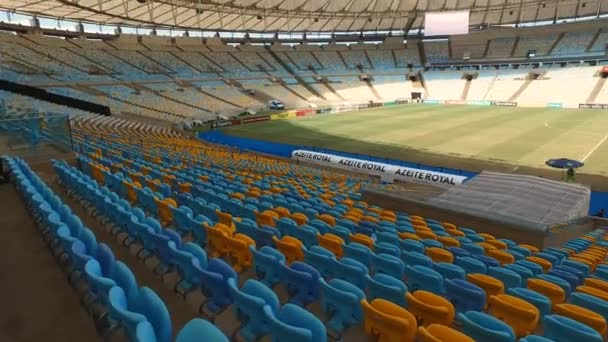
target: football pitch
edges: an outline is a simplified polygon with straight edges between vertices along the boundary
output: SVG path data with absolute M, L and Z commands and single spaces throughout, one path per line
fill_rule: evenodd
M 437 166 L 449 167 L 473 171 L 489 170 L 515 172 L 519 170 L 534 174 L 560 176 L 543 164 L 547 159 L 564 157 L 584 161 L 585 165 L 579 172 L 608 176 L 608 111 L 600 110 L 500 107 L 454 105 L 409 104 L 390 107 L 371 108 L 355 112 L 321 115 L 288 120 L 278 120 L 246 125 L 227 127 L 223 132 L 233 135 L 277 142 L 325 148 Z

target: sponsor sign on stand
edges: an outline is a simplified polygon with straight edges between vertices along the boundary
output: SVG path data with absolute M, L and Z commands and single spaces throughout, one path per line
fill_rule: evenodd
M 554 102 L 550 102 L 546 104 L 546 107 L 549 108 L 563 108 L 563 104 L 562 103 Z
M 492 102 L 491 101 L 483 100 L 469 100 L 471 101 L 466 101 L 466 104 L 470 105 L 485 106 L 491 106 L 492 104 Z
M 423 99 L 423 103 L 428 104 L 441 104 L 444 102 L 441 100 L 429 99 L 425 99 L 424 101 Z
M 608 109 L 608 104 L 579 104 L 579 109 Z
M 505 101 L 494 101 L 493 100 L 492 105 L 497 106 L 502 106 L 515 107 L 519 104 L 517 102 Z
M 391 182 L 398 181 L 425 184 L 444 187 L 447 187 L 463 183 L 468 177 L 406 167 L 364 160 L 344 157 L 335 155 L 304 150 L 294 150 L 292 153 L 292 159 L 332 167 L 353 171 L 362 172 L 372 176 L 379 176 L 385 181 Z
M 241 122 L 244 124 L 246 123 L 250 123 L 266 121 L 270 120 L 270 116 L 266 115 L 264 116 L 260 116 L 247 118 L 243 118 Z

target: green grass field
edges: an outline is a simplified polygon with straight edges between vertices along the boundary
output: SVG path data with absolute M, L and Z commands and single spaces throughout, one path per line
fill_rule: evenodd
M 565 157 L 584 161 L 586 165 L 581 171 L 591 174 L 608 174 L 608 111 L 563 109 L 467 106 L 447 105 L 416 105 L 412 104 L 336 114 L 315 116 L 289 120 L 279 120 L 247 125 L 228 127 L 224 131 L 228 134 L 271 141 L 320 147 L 441 166 L 452 167 L 475 171 L 490 169 L 501 171 L 523 168 L 545 172 L 544 161 L 551 158 Z

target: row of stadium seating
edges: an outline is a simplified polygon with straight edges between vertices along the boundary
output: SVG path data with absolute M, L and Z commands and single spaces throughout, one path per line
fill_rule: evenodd
M 371 206 L 359 200 L 358 190 L 361 179 L 207 146 L 199 142 L 156 136 L 139 136 L 141 147 L 133 146 L 130 136 L 108 136 L 98 127 L 84 125 L 76 135 L 81 153 L 79 160 L 81 172 L 60 161 L 54 165 L 63 185 L 104 219 L 114 224 L 113 234 L 127 237 L 126 244 L 140 244 L 145 252 L 157 255 L 166 269 L 176 269 L 191 291 L 201 287 L 208 298 L 207 307 L 213 317 L 229 306 L 236 308 L 242 324 L 240 335 L 248 340 L 268 333 L 280 340 L 299 337 L 303 341 L 324 341 L 327 332 L 347 335 L 361 328 L 383 340 L 410 341 L 416 336 L 425 341 L 513 341 L 521 336 L 527 341 L 601 341 L 605 335 L 608 312 L 608 267 L 603 264 L 608 247 L 603 230 L 596 230 L 556 248 L 538 249 L 451 224 Z M 281 283 L 287 290 L 288 304 L 279 304 L 275 285 Z M 214 280 L 203 278 L 210 267 L 217 275 Z M 314 312 L 314 305 L 320 305 L 320 313 Z M 545 339 L 528 334 L 542 333 Z M 245 281 L 240 288 L 236 278 Z M 194 246 L 205 247 L 203 253 Z
M 98 243 L 95 234 L 83 225 L 79 217 L 75 215 L 29 167 L 21 158 L 2 157 L 11 170 L 11 178 L 26 204 L 41 232 L 54 254 L 70 275 L 70 281 L 77 284 L 76 288 L 80 289 L 84 286 L 86 305 L 90 306 L 95 314 L 110 319 L 109 324 L 120 324 L 129 340 L 152 342 L 173 340 L 171 329 L 171 319 L 163 302 L 154 291 L 144 286 L 139 287 L 134 275 L 126 264 L 116 259 L 110 248 L 105 243 Z M 201 319 L 192 319 L 177 335 L 175 341 L 185 342 L 198 340 L 202 336 L 208 336 L 210 341 L 229 341 L 210 323 Z M 112 332 L 112 326 L 107 331 Z

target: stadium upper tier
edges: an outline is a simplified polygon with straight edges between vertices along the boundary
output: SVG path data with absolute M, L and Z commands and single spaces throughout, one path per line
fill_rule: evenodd
M 514 101 L 524 106 L 543 106 L 551 102 L 559 102 L 568 107 L 576 107 L 581 103 L 608 103 L 608 88 L 599 71 L 602 65 L 608 65 L 606 50 L 608 31 L 598 22 L 558 25 L 543 29 L 522 29 L 516 32 L 495 30 L 438 40 L 409 40 L 405 43 L 402 37 L 387 37 L 382 44 L 357 43 L 349 45 L 334 42 L 326 45 L 304 44 L 293 46 L 277 43 L 269 45 L 246 43 L 240 45 L 228 44 L 219 38 L 202 39 L 189 37 L 175 38 L 130 35 L 110 36 L 104 39 L 57 37 L 34 33 L 18 33 L 0 32 L 0 79 L 39 87 L 58 94 L 109 106 L 113 113 L 158 119 L 163 121 L 178 122 L 188 119 L 210 120 L 218 115 L 231 116 L 250 110 L 259 110 L 266 107 L 269 100 L 278 99 L 291 108 L 352 102 L 385 101 L 412 98 L 416 92 L 424 99 L 460 101 Z M 6 94 L 2 96 L 10 107 L 20 107 L 25 102 Z

